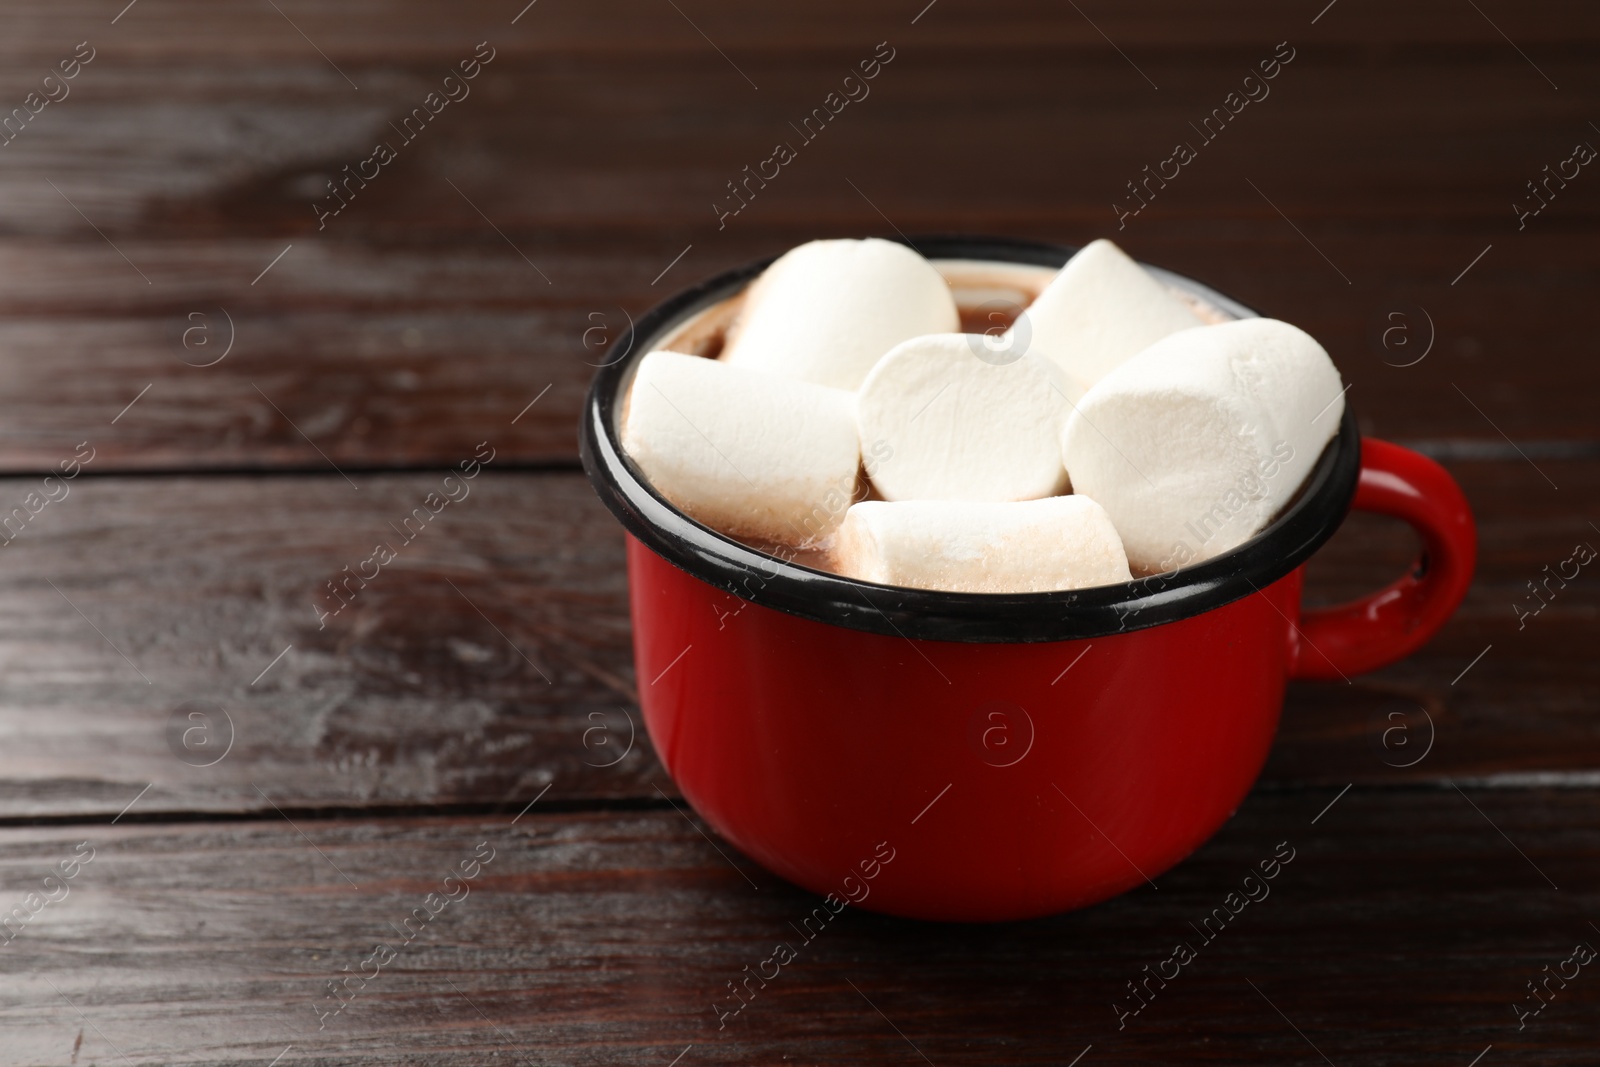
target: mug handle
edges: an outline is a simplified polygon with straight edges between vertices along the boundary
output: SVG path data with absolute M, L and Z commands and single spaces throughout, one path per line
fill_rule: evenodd
M 1429 640 L 1459 606 L 1470 584 L 1477 555 L 1477 532 L 1468 502 L 1454 479 L 1435 460 L 1382 440 L 1363 439 L 1359 478 L 1351 509 L 1398 517 L 1412 526 L 1424 541 L 1421 554 L 1406 574 L 1380 591 L 1343 605 L 1303 611 L 1291 636 L 1290 677 L 1306 679 L 1341 679 L 1380 668 L 1406 657 Z

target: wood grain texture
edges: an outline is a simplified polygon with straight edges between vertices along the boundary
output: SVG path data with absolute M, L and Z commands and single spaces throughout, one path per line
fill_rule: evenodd
M 509 818 L 225 823 L 163 827 L 83 827 L 0 832 L 0 866 L 10 907 L 52 865 L 87 840 L 95 858 L 8 945 L 1 983 L 8 1063 L 66 1064 L 80 1030 L 82 1063 L 391 1063 L 667 1064 L 832 1062 L 1065 1064 L 1091 1044 L 1094 1063 L 1320 1063 L 1313 1045 L 1335 1063 L 1463 1065 L 1484 1049 L 1546 1064 L 1589 1063 L 1599 991 L 1585 970 L 1519 1033 L 1512 1004 L 1531 1001 L 1524 984 L 1598 936 L 1587 921 L 1600 903 L 1587 879 L 1600 855 L 1591 791 L 1461 795 L 1444 788 L 1409 791 L 1355 789 L 1322 814 L 1335 790 L 1253 795 L 1214 841 L 1149 887 L 1080 913 L 993 927 L 899 922 L 849 908 L 807 943 L 794 928 L 819 902 L 730 854 L 756 889 L 677 811 Z M 483 842 L 494 852 L 464 898 L 448 905 L 407 944 L 396 929 Z M 800 953 L 722 1030 L 711 1004 L 781 941 Z M 1209 944 L 1193 929 L 1286 841 L 1293 858 Z M 1119 1031 L 1113 1002 L 1134 1003 L 1126 987 L 1187 940 L 1199 956 Z M 329 980 L 357 973 L 380 942 L 397 955 L 319 1032 Z M 895 852 L 910 856 L 938 826 L 909 827 Z
M 1259 0 L 1228 0 L 1200 11 L 1177 0 L 1151 0 L 1131 9 L 1096 2 L 1082 8 L 1094 20 L 1062 17 L 1058 7 L 1037 0 L 1005 0 L 981 6 L 941 3 L 923 16 L 926 3 L 824 1 L 801 8 L 773 4 L 755 9 L 717 0 L 701 0 L 683 9 L 723 45 L 777 54 L 813 51 L 899 28 L 931 46 L 998 48 L 1074 46 L 1098 54 L 1110 51 L 1096 24 L 1121 43 L 1179 55 L 1212 53 L 1253 43 L 1277 28 L 1304 28 L 1322 44 L 1378 52 L 1397 47 L 1450 50 L 1481 60 L 1509 47 L 1480 16 L 1468 18 L 1450 0 L 1423 0 L 1392 11 L 1350 4 L 1320 18 L 1327 1 L 1286 8 Z M 385 64 L 429 56 L 455 40 L 472 42 L 498 29 L 520 53 L 714 54 L 684 19 L 645 0 L 617 0 L 585 5 L 555 5 L 527 12 L 509 29 L 525 5 L 477 0 L 441 8 L 421 0 L 362 0 L 332 8 L 307 0 L 286 0 L 276 5 L 333 57 Z M 0 53 L 8 59 L 47 58 L 58 35 L 97 30 L 142 58 L 202 54 L 257 62 L 301 60 L 313 52 L 285 20 L 267 8 L 217 11 L 204 0 L 146 0 L 107 30 L 122 7 L 91 0 L 19 0 L 11 6 L 17 28 Z M 1570 0 L 1507 12 L 1486 8 L 1525 47 L 1582 57 L 1581 47 L 1600 37 L 1600 27 L 1588 6 Z
M 593 367 L 611 356 L 624 327 L 664 294 L 660 290 L 785 249 L 805 235 L 739 237 L 692 253 L 654 290 L 648 283 L 684 245 L 644 253 L 619 243 L 589 246 L 546 262 L 567 292 L 560 299 L 530 292 L 543 284 L 509 248 L 361 250 L 347 245 L 296 247 L 252 290 L 247 280 L 285 246 L 268 241 L 124 246 L 148 265 L 180 262 L 188 278 L 115 298 L 127 267 L 106 247 L 0 246 L 0 257 L 21 279 L 0 296 L 0 470 L 46 470 L 87 439 L 98 449 L 97 469 L 449 466 L 491 432 L 507 463 L 574 463 L 578 415 Z M 1594 454 L 1597 443 L 1589 401 L 1600 381 L 1574 300 L 1600 283 L 1584 240 L 1564 238 L 1555 261 L 1539 262 L 1531 246 L 1507 250 L 1527 260 L 1479 263 L 1496 298 L 1447 286 L 1456 259 L 1425 255 L 1422 241 L 1397 251 L 1390 288 L 1354 296 L 1338 280 L 1261 266 L 1313 254 L 1286 225 L 1280 235 L 1230 239 L 1224 256 L 1213 237 L 1131 237 L 1128 248 L 1151 261 L 1195 274 L 1274 316 L 1297 322 L 1324 340 L 1352 388 L 1349 397 L 1367 433 L 1408 442 L 1463 442 L 1501 456 Z M 1081 241 L 1085 234 L 1064 228 L 1042 236 Z M 80 312 L 87 293 L 107 294 Z
M 656 772 L 642 728 L 628 760 L 601 771 L 625 745 L 633 694 L 620 535 L 580 477 L 495 474 L 490 468 L 424 526 L 413 512 L 443 486 L 439 474 L 361 476 L 358 490 L 341 478 L 76 480 L 68 498 L 49 506 L 5 549 L 15 610 L 8 614 L 5 722 L 16 731 L 4 806 L 31 813 L 117 811 L 151 781 L 145 810 L 231 810 L 384 804 L 521 804 L 555 779 L 566 796 L 654 794 L 641 776 Z M 399 553 L 365 588 L 350 584 L 344 609 L 327 584 L 361 568 L 381 541 Z M 172 747 L 197 709 L 194 750 Z M 230 720 L 235 740 L 225 760 L 205 768 L 225 738 Z M 218 731 L 213 748 L 205 749 L 207 725 Z
M 293 4 L 242 9 L 142 0 L 113 26 L 99 4 L 27 2 L 10 15 L 0 101 L 18 100 L 85 36 L 98 56 L 0 154 L 0 471 L 41 469 L 85 438 L 102 440 L 102 469 L 243 468 L 317 465 L 412 466 L 451 463 L 479 424 L 507 421 L 550 387 L 505 441 L 506 456 L 526 463 L 571 462 L 577 413 L 591 368 L 627 321 L 687 282 L 817 236 L 964 230 L 1079 242 L 1112 234 L 1143 258 L 1195 275 L 1324 339 L 1353 388 L 1352 401 L 1373 434 L 1557 448 L 1595 441 L 1585 397 L 1598 388 L 1582 301 L 1600 282 L 1590 252 L 1600 200 L 1581 176 L 1520 231 L 1512 201 L 1531 201 L 1524 185 L 1593 133 L 1583 102 L 1594 72 L 1583 60 L 1600 20 L 1582 5 L 1551 5 L 1497 17 L 1512 46 L 1476 11 L 1440 1 L 1383 13 L 1338 3 L 1321 18 L 1256 2 L 1197 12 L 1172 3 L 1078 13 L 1030 2 L 974 10 L 944 0 L 916 22 L 895 3 L 798 9 L 637 3 L 532 7 L 513 28 L 504 5 Z M 367 155 L 479 39 L 499 49 L 464 100 L 450 105 L 322 230 L 311 208 L 332 178 Z M 864 99 L 850 106 L 739 214 L 718 225 L 729 181 L 759 161 L 884 38 L 898 50 Z M 1283 38 L 1297 56 L 1212 144 L 1191 129 Z M 1180 139 L 1199 143 L 1200 156 L 1121 229 L 1112 204 Z
M 222 812 L 318 808 L 412 809 L 429 805 L 516 806 L 553 782 L 552 799 L 656 798 L 655 787 L 672 788 L 653 756 L 635 702 L 620 530 L 579 475 L 496 472 L 490 464 L 407 545 L 400 525 L 442 482 L 438 473 L 354 475 L 268 477 L 78 477 L 66 499 L 49 505 L 3 550 L 0 718 L 0 818 L 115 814 L 148 784 L 143 812 Z M 1600 535 L 1566 509 L 1600 490 L 1600 462 L 1543 461 L 1559 492 L 1521 461 L 1451 464 L 1480 513 L 1484 559 L 1466 604 L 1438 638 L 1414 657 L 1350 685 L 1294 685 L 1264 782 L 1333 784 L 1600 772 L 1600 737 L 1593 715 L 1600 677 L 1586 649 L 1600 591 L 1586 572 L 1520 628 L 1514 605 L 1537 606 L 1526 585 Z M 1400 524 L 1357 516 L 1312 563 L 1310 596 L 1341 601 L 1377 588 L 1404 569 L 1416 548 Z M 340 604 L 327 586 L 371 556 L 379 540 L 397 547 L 398 557 L 319 629 L 319 614 Z M 236 732 L 228 757 L 206 768 L 206 725 Z M 173 749 L 172 725 L 198 710 L 194 748 Z M 34 482 L 0 480 L 0 501 L 20 501 Z M 1488 644 L 1495 647 L 1452 684 Z

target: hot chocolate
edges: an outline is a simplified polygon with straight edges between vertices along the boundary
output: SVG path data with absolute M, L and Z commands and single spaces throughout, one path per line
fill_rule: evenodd
M 1021 356 L 1031 342 L 1014 329 L 1021 314 L 1059 273 L 1055 268 L 1014 263 L 958 259 L 937 259 L 930 261 L 949 288 L 959 316 L 959 330 L 970 337 L 976 357 L 997 364 Z M 884 500 L 870 479 L 877 465 L 891 458 L 883 441 L 878 448 L 864 446 L 853 491 L 836 499 L 816 501 L 806 519 L 798 523 L 804 535 L 767 539 L 717 524 L 720 531 L 747 546 L 803 566 L 839 574 L 849 573 L 835 538 L 814 535 L 823 528 L 835 529 L 852 503 Z M 749 287 L 687 319 L 655 342 L 655 348 L 720 360 L 751 291 Z M 1170 287 L 1166 290 L 1207 324 L 1227 322 L 1231 316 L 1184 291 Z

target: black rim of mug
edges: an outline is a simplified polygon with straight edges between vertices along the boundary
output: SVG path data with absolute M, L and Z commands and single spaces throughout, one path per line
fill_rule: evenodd
M 620 448 L 619 400 L 631 383 L 634 368 L 655 339 L 711 305 L 733 295 L 771 263 L 775 255 L 723 273 L 680 292 L 641 316 L 613 347 L 625 354 L 601 367 L 590 385 L 580 426 L 581 463 L 601 499 L 632 536 L 669 563 L 738 598 L 796 616 L 849 629 L 916 640 L 980 643 L 1025 643 L 1088 639 L 1143 629 L 1191 617 L 1257 593 L 1303 564 L 1337 529 L 1350 509 L 1360 469 L 1360 435 L 1348 403 L 1338 432 L 1312 468 L 1298 497 L 1267 528 L 1228 552 L 1177 571 L 1110 586 L 1039 593 L 979 594 L 902 588 L 861 581 L 783 561 L 694 521 L 657 493 Z M 1077 248 L 1014 238 L 967 235 L 929 235 L 902 240 L 929 259 L 962 259 L 1060 267 Z M 1255 310 L 1183 275 L 1149 266 L 1158 277 L 1237 317 L 1259 317 Z

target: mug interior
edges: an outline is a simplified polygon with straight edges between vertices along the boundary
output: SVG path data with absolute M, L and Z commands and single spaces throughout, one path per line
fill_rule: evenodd
M 601 498 L 631 534 L 663 558 L 725 592 L 791 614 L 852 629 L 920 640 L 1023 643 L 1091 638 L 1145 628 L 1195 615 L 1254 593 L 1294 570 L 1332 535 L 1348 511 L 1359 471 L 1360 441 L 1353 413 L 1347 403 L 1338 433 L 1313 466 L 1296 498 L 1263 530 L 1226 553 L 1177 570 L 1107 586 L 1036 593 L 998 594 L 911 589 L 862 581 L 774 555 L 696 522 L 661 496 L 620 448 L 620 422 L 635 370 L 644 355 L 670 340 L 677 350 L 712 354 L 731 301 L 775 256 L 724 273 L 681 292 L 645 314 L 616 342 L 619 353 L 597 372 L 587 397 L 580 438 L 583 465 Z M 960 298 L 962 278 L 973 278 L 977 295 L 983 295 L 982 279 L 1001 279 L 994 298 L 1005 302 L 1007 289 L 1026 293 L 1040 268 L 1059 269 L 1077 248 L 996 237 L 928 236 L 904 241 L 942 269 Z M 1254 310 L 1185 276 L 1147 265 L 1147 269 L 1213 321 L 1259 316 Z M 1021 266 L 1010 280 L 985 267 Z

